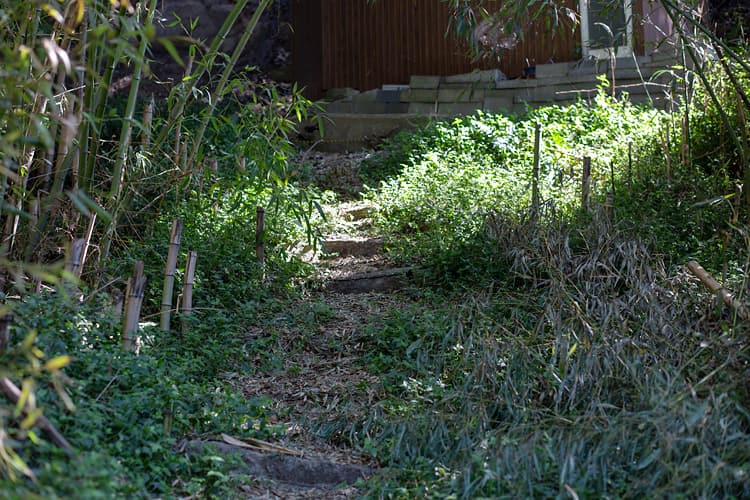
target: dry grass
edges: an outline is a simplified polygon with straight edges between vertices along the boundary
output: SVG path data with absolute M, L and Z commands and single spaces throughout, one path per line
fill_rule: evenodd
M 452 326 L 443 333 L 442 341 L 417 347 L 411 358 L 429 360 L 423 367 L 430 374 L 410 382 L 404 368 L 404 391 L 384 404 L 356 430 L 380 442 L 379 458 L 393 467 L 393 479 L 376 484 L 372 494 L 534 497 L 540 496 L 707 497 L 750 496 L 750 420 L 748 412 L 748 325 L 736 321 L 729 310 L 721 310 L 682 268 L 667 274 L 658 256 L 651 255 L 646 245 L 611 228 L 603 213 L 595 212 L 587 227 L 575 233 L 560 225 L 521 223 L 495 217 L 487 226 L 508 265 L 508 283 L 466 297 L 452 310 Z

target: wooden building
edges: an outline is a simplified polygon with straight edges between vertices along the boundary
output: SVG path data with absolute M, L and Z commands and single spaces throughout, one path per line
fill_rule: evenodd
M 617 56 L 646 55 L 657 49 L 658 44 L 671 30 L 667 16 L 655 6 L 653 0 L 563 0 L 565 6 L 579 13 L 581 23 L 571 23 L 553 30 L 546 18 L 529 24 L 513 48 L 504 52 L 499 62 L 471 62 L 466 46 L 449 31 L 450 10 L 446 4 L 438 0 L 306 0 L 293 0 L 292 9 L 294 73 L 295 80 L 306 87 L 310 97 L 321 97 L 328 89 L 349 87 L 364 91 L 388 84 L 408 84 L 412 75 L 450 75 L 466 73 L 476 69 L 499 69 L 510 79 L 521 77 L 537 65 L 576 61 L 587 55 L 601 56 L 602 40 L 612 39 L 612 34 L 604 32 L 600 26 L 605 23 L 614 26 L 614 36 L 619 40 Z

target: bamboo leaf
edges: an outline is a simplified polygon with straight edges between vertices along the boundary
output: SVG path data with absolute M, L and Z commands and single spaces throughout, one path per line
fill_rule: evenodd
M 44 369 L 50 371 L 56 371 L 68 365 L 72 361 L 72 357 L 68 355 L 62 355 L 54 358 L 48 361 L 44 365 Z
M 24 418 L 20 424 L 20 428 L 24 430 L 30 429 L 36 422 L 41 415 L 44 410 L 40 407 L 28 412 L 27 416 Z
M 7 469 L 8 474 L 12 482 L 16 477 L 13 471 L 14 469 L 20 472 L 26 476 L 33 479 L 35 477 L 32 471 L 26 464 L 17 454 L 12 448 L 8 447 L 4 450 L 9 456 L 12 467 Z
M 57 22 L 61 24 L 64 22 L 64 18 L 61 12 L 53 6 L 48 3 L 44 3 L 41 8 L 44 12 L 51 17 Z
M 65 406 L 68 411 L 73 412 L 76 410 L 76 406 L 67 392 L 64 388 L 61 382 L 59 377 L 53 377 L 52 381 L 55 389 L 57 393 L 63 402 Z
M 76 25 L 80 24 L 83 20 L 84 15 L 85 11 L 85 0 L 76 0 L 76 10 L 75 23 Z
M 16 404 L 13 414 L 14 418 L 18 418 L 21 414 L 26 406 L 27 403 L 31 397 L 32 382 L 29 378 L 23 381 L 21 392 L 20 396 Z
M 170 55 L 180 66 L 184 68 L 185 64 L 183 60 L 176 49 L 176 48 L 171 40 L 167 38 L 160 38 L 159 41 L 167 51 Z
M 36 330 L 31 330 L 27 335 L 24 340 L 22 344 L 22 348 L 25 352 L 26 351 L 30 350 L 34 343 L 36 339 L 37 334 Z
M 568 352 L 568 357 L 571 357 L 575 352 L 578 346 L 578 344 L 577 342 L 572 345 Z
M 8 213 L 19 216 L 23 219 L 28 220 L 32 220 L 31 215 L 24 211 L 17 208 L 16 206 L 8 204 L 7 202 L 2 202 L 2 212 Z
M 635 465 L 636 470 L 642 470 L 646 468 L 650 465 L 657 459 L 661 456 L 661 449 L 657 448 L 644 458 Z
M 89 210 L 95 213 L 99 218 L 107 223 L 112 219 L 112 216 L 99 204 L 94 200 L 87 196 L 83 190 L 79 190 L 75 192 L 75 193 L 80 202 Z
M 83 215 L 87 217 L 90 217 L 90 212 L 86 206 L 86 205 L 82 203 L 76 192 L 68 191 L 65 193 L 68 197 L 73 203 L 78 211 Z

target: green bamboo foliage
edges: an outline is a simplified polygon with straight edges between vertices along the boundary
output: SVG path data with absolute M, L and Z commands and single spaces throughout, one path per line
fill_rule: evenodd
M 119 147 L 112 175 L 112 183 L 110 191 L 110 207 L 114 207 L 122 195 L 123 182 L 132 134 L 133 123 L 142 73 L 145 61 L 146 51 L 149 46 L 149 39 L 145 32 L 141 34 L 137 57 L 134 63 L 129 95 L 124 116 L 122 120 L 122 127 L 119 138 Z M 145 25 L 149 27 L 152 23 L 158 0 L 150 0 L 145 10 Z
M 229 61 L 224 68 L 219 82 L 212 93 L 212 97 L 207 111 L 204 115 L 199 129 L 194 140 L 192 149 L 188 159 L 188 165 L 194 165 L 198 156 L 202 140 L 211 117 L 215 111 L 217 102 L 222 95 L 238 61 L 255 29 L 262 15 L 272 2 L 272 0 L 261 0 L 253 16 L 247 26 L 236 46 Z
M 174 101 L 167 120 L 153 144 L 157 148 L 164 144 L 170 135 L 176 124 L 181 119 L 187 103 L 199 81 L 209 69 L 213 67 L 222 45 L 233 26 L 237 23 L 249 0 L 238 0 L 227 17 L 203 58 L 199 61 L 194 72 L 184 80 L 184 84 L 175 88 L 176 95 L 171 96 Z

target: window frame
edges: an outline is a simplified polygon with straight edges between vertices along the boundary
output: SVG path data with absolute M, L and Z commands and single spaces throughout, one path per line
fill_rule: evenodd
M 624 8 L 626 35 L 626 44 L 615 47 L 591 48 L 590 41 L 589 6 L 591 0 L 579 0 L 582 50 L 583 57 L 593 57 L 597 59 L 608 59 L 612 57 L 628 57 L 632 56 L 634 50 L 633 45 L 633 0 L 617 0 L 623 2 Z

